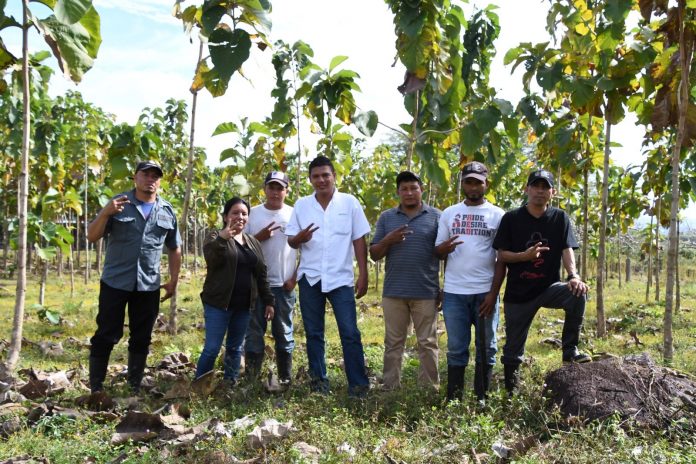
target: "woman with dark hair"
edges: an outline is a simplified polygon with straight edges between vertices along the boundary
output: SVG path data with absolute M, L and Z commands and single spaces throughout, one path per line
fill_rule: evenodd
M 268 284 L 266 267 L 259 242 L 253 237 L 243 232 L 248 219 L 249 204 L 238 196 L 226 201 L 223 212 L 223 229 L 211 232 L 205 240 L 203 249 L 207 267 L 207 273 L 201 296 L 204 308 L 205 326 L 205 344 L 197 365 L 196 378 L 212 370 L 226 333 L 226 348 L 224 360 L 224 378 L 230 385 L 234 385 L 238 379 L 245 335 L 250 318 L 250 311 L 255 307 L 256 299 L 260 297 L 265 305 L 265 318 L 271 320 L 274 314 L 274 298 Z

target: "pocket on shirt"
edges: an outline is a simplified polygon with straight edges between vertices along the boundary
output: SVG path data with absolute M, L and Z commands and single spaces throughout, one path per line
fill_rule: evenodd
M 128 227 L 134 225 L 135 225 L 135 217 L 131 216 L 128 216 L 122 215 L 120 216 L 112 216 L 113 222 L 113 226 L 118 227 Z
M 166 231 L 173 230 L 174 228 L 174 222 L 172 218 L 167 216 L 158 216 L 156 222 L 158 227 L 165 230 Z
M 335 235 L 347 235 L 351 233 L 352 226 L 351 225 L 351 216 L 347 215 L 338 215 L 335 220 L 334 224 L 332 226 L 332 230 Z

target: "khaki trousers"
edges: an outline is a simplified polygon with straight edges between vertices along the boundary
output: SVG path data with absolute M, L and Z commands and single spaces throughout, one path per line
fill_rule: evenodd
M 418 385 L 439 387 L 437 327 L 438 313 L 435 300 L 404 299 L 384 297 L 382 303 L 384 312 L 385 332 L 385 345 L 383 375 L 383 384 L 385 389 L 393 389 L 401 387 L 401 371 L 403 355 L 410 321 L 412 320 L 417 339 L 420 364 L 418 379 Z

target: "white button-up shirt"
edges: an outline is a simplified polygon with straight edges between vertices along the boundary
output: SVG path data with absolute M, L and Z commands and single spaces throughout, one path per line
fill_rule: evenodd
M 298 280 L 305 275 L 311 286 L 321 280 L 321 290 L 326 293 L 342 286 L 354 286 L 353 258 L 354 256 L 353 241 L 362 237 L 370 232 L 370 227 L 361 205 L 355 196 L 335 191 L 325 211 L 313 194 L 299 199 L 296 203 L 290 220 L 285 230 L 285 235 L 292 237 L 311 224 L 320 228 L 314 232 L 311 240 L 300 245 L 300 264 L 298 270 Z

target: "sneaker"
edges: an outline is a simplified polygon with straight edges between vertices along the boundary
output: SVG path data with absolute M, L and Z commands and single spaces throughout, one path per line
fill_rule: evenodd
M 580 352 L 576 350 L 572 353 L 563 355 L 563 363 L 584 363 L 591 362 L 592 360 L 591 356 L 586 353 Z

